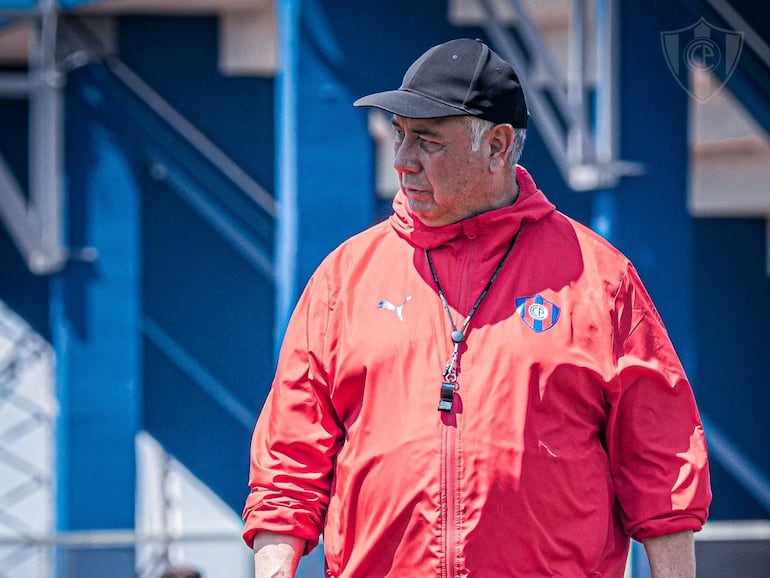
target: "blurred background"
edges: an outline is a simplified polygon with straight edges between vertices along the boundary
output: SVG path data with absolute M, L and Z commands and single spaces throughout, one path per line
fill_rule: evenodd
M 250 553 L 240 540 L 240 512 L 247 494 L 249 433 L 271 383 L 277 348 L 296 298 L 318 262 L 343 239 L 386 216 L 397 185 L 392 169 L 389 119 L 351 105 L 362 94 L 397 87 L 407 66 L 429 46 L 457 37 L 480 37 L 513 63 L 524 83 L 532 117 L 522 163 L 558 208 L 600 232 L 633 260 L 656 303 L 693 383 L 710 443 L 714 498 L 710 523 L 697 537 L 699 576 L 768 576 L 770 565 L 770 175 L 770 7 L 750 0 L 357 0 L 0 0 L 0 578 L 159 576 L 173 567 L 191 567 L 207 578 L 252 575 Z M 322 576 L 320 547 L 301 566 L 302 577 Z M 627 575 L 646 577 L 643 552 L 634 546 Z

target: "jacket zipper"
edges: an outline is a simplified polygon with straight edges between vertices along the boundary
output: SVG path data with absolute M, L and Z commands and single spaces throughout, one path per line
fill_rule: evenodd
M 461 528 L 460 481 L 460 465 L 457 450 L 459 431 L 459 417 L 457 411 L 458 404 L 454 403 L 451 413 L 443 415 L 442 444 L 443 467 L 442 478 L 443 491 L 442 500 L 442 526 L 444 542 L 444 567 L 441 573 L 442 578 L 456 578 L 458 569 L 457 557 L 459 546 L 458 538 Z M 471 254 L 477 246 L 472 240 L 468 244 L 459 285 L 461 289 L 459 297 L 459 303 L 462 307 L 467 299 L 467 287 L 471 284 L 466 282 L 468 275 L 468 266 L 472 261 Z
M 457 463 L 456 442 L 457 428 L 450 424 L 446 424 L 443 430 L 444 460 L 443 480 L 444 488 L 442 520 L 444 540 L 444 569 L 441 577 L 448 578 L 456 577 L 457 553 L 457 536 L 459 520 L 458 515 Z M 456 416 L 454 410 L 451 416 Z

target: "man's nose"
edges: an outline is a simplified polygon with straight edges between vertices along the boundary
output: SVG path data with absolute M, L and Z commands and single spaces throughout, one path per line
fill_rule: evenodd
M 413 142 L 407 136 L 401 142 L 396 145 L 394 160 L 394 167 L 396 171 L 400 173 L 407 172 L 419 172 L 419 163 L 415 154 Z

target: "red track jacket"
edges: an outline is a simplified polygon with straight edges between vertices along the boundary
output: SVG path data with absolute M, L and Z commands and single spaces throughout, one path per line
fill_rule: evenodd
M 484 578 L 564 576 L 622 576 L 630 537 L 641 539 L 702 527 L 711 498 L 704 436 L 692 391 L 657 312 L 629 261 L 595 234 L 555 210 L 521 166 L 516 173 L 521 192 L 515 204 L 443 228 L 427 228 L 411 216 L 399 194 L 392 218 L 346 241 L 327 258 L 312 277 L 295 310 L 286 335 L 275 380 L 253 435 L 249 495 L 244 512 L 246 543 L 261 529 L 304 537 L 312 549 L 322 532 L 329 577 L 347 578 L 476 576 Z M 518 231 L 514 249 L 465 334 L 452 412 L 437 411 L 443 372 L 452 349 L 450 322 L 437 293 L 424 250 L 430 249 L 436 272 L 459 328 Z

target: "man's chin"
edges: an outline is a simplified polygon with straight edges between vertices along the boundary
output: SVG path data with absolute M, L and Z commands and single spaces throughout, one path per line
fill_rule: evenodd
M 430 223 L 436 220 L 436 216 L 435 211 L 431 207 L 427 207 L 426 204 L 415 199 L 408 199 L 408 203 L 411 214 L 419 219 L 422 223 L 431 226 L 435 226 Z
M 453 222 L 432 213 L 418 210 L 410 210 L 411 214 L 424 225 L 428 227 L 435 228 L 445 226 Z

